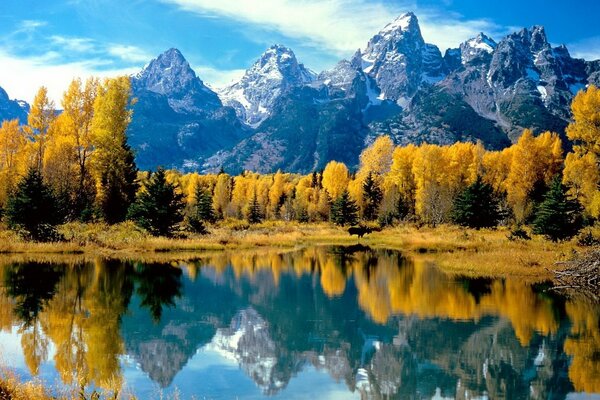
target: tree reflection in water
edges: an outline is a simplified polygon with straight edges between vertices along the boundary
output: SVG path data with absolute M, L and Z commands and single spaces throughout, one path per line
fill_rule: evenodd
M 312 247 L 295 251 L 268 250 L 224 252 L 175 263 L 151 263 L 96 260 L 92 263 L 51 264 L 45 263 L 8 264 L 0 268 L 4 288 L 0 289 L 0 328 L 8 330 L 17 325 L 25 358 L 32 375 L 39 373 L 39 366 L 47 360 L 50 341 L 56 350 L 52 359 L 62 381 L 68 385 L 83 383 L 113 390 L 123 386 L 122 355 L 132 356 L 152 380 L 167 388 L 199 349 L 216 350 L 237 361 L 265 395 L 283 391 L 292 378 L 309 365 L 346 384 L 349 390 L 371 398 L 427 398 L 437 394 L 459 398 L 487 395 L 492 398 L 563 397 L 570 391 L 600 392 L 600 310 L 597 305 L 550 296 L 516 279 L 501 280 L 452 278 L 422 259 L 409 260 L 396 251 L 374 250 L 359 245 L 348 247 Z

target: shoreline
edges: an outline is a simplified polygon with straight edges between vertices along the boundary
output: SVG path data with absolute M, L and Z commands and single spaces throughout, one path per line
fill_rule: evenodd
M 400 251 L 408 256 L 427 260 L 436 264 L 447 273 L 475 277 L 521 277 L 540 280 L 552 278 L 551 270 L 561 268 L 555 263 L 572 259 L 575 255 L 587 252 L 593 248 L 578 246 L 576 238 L 570 241 L 554 243 L 537 236 L 528 241 L 507 239 L 510 231 L 506 228 L 475 230 L 449 225 L 435 227 L 422 227 L 406 224 L 371 233 L 360 239 L 347 233 L 347 229 L 324 223 L 302 224 L 297 223 L 271 222 L 248 226 L 241 221 L 209 227 L 210 234 L 202 236 L 196 235 L 186 238 L 151 237 L 129 222 L 112 226 L 101 224 L 67 224 L 59 227 L 60 233 L 68 239 L 64 242 L 36 243 L 24 241 L 10 231 L 0 231 L 0 258 L 20 260 L 47 259 L 79 259 L 84 260 L 99 257 L 112 259 L 167 262 L 190 259 L 209 252 L 250 251 L 260 249 L 285 250 L 318 245 L 349 246 L 358 244 L 366 246 Z

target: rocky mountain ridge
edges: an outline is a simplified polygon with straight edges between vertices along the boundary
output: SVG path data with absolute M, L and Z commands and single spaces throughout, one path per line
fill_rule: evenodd
M 459 141 L 480 141 L 489 149 L 502 149 L 517 140 L 524 128 L 531 128 L 536 132 L 550 130 L 563 134 L 570 118 L 570 104 L 575 94 L 590 84 L 600 85 L 600 62 L 573 58 L 564 45 L 552 47 L 542 26 L 525 28 L 496 41 L 483 33 L 442 54 L 437 46 L 424 42 L 417 16 L 407 12 L 385 26 L 348 60 L 342 60 L 331 69 L 316 74 L 300 63 L 291 49 L 281 45 L 270 46 L 247 71 L 241 79 L 215 92 L 198 77 L 178 49 L 170 49 L 153 60 L 139 73 L 132 77 L 133 95 L 138 98 L 129 132 L 131 143 L 137 153 L 137 163 L 143 170 L 162 166 L 187 170 L 240 172 L 245 169 L 268 173 L 280 169 L 295 172 L 306 172 L 321 169 L 333 158 L 355 168 L 361 150 L 378 135 L 389 134 L 397 144 L 424 143 L 450 144 Z M 0 116 L 7 118 L 23 110 L 4 101 L 0 92 Z

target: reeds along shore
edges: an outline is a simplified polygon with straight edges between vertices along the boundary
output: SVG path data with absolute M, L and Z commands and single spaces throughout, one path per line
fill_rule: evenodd
M 308 224 L 273 221 L 250 225 L 243 221 L 228 220 L 209 227 L 209 235 L 190 235 L 184 238 L 153 237 L 132 223 L 124 223 L 115 225 L 70 223 L 58 228 L 65 241 L 45 243 L 31 243 L 20 238 L 9 230 L 0 231 L 0 252 L 7 256 L 47 257 L 53 254 L 92 257 L 100 256 L 114 258 L 164 260 L 194 257 L 193 253 L 234 249 L 250 249 L 258 247 L 288 248 L 322 244 L 354 244 L 359 243 L 373 247 L 396 249 L 415 257 L 427 257 L 448 272 L 472 276 L 525 276 L 549 279 L 553 277 L 549 271 L 557 269 L 556 263 L 573 259 L 578 253 L 585 253 L 591 248 L 580 244 L 581 238 L 556 243 L 550 242 L 539 236 L 533 234 L 531 240 L 509 239 L 511 232 L 505 228 L 473 230 L 450 225 L 441 225 L 434 228 L 406 224 L 371 233 L 360 239 L 349 235 L 346 229 L 326 223 L 316 223 Z M 600 229 L 596 228 L 590 232 L 596 236 L 600 236 Z

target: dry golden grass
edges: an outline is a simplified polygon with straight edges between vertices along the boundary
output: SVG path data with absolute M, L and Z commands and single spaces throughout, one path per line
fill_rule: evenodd
M 577 245 L 577 239 L 561 243 L 552 243 L 536 235 L 529 241 L 508 241 L 509 230 L 505 228 L 482 230 L 472 230 L 450 225 L 434 227 L 418 227 L 408 224 L 372 233 L 361 239 L 349 236 L 346 229 L 326 223 L 303 224 L 291 222 L 272 221 L 250 226 L 242 221 L 229 220 L 209 228 L 210 235 L 192 235 L 186 238 L 152 237 L 129 222 L 115 225 L 70 223 L 60 227 L 61 234 L 66 238 L 66 242 L 48 243 L 33 243 L 24 241 L 9 231 L 0 231 L 0 253 L 4 253 L 3 261 L 10 259 L 14 260 L 51 259 L 53 254 L 71 262 L 86 261 L 98 257 L 167 262 L 187 260 L 207 252 L 237 249 L 276 248 L 292 248 L 316 244 L 350 245 L 358 243 L 374 247 L 395 249 L 416 257 L 422 257 L 434 262 L 449 273 L 471 276 L 505 277 L 518 276 L 530 279 L 545 279 L 550 277 L 549 269 L 555 268 L 555 262 L 572 258 L 575 253 L 585 250 Z M 594 232 L 599 237 L 600 232 L 597 227 Z

